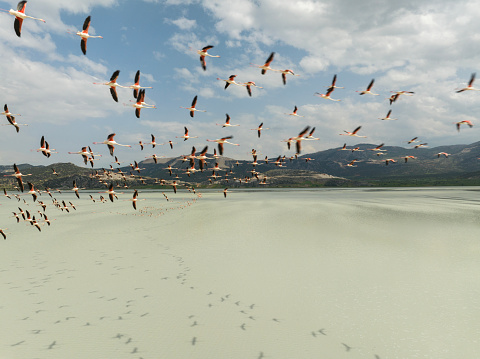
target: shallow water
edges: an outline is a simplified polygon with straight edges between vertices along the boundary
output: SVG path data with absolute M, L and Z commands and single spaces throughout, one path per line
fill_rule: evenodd
M 38 209 L 29 196 L 24 196 L 29 205 L 5 198 L 1 201 L 2 228 L 7 227 L 7 240 L 0 242 L 0 285 L 2 296 L 0 307 L 0 358 L 269 358 L 475 358 L 480 351 L 480 190 L 463 188 L 404 189 L 230 190 L 225 200 L 221 191 L 203 191 L 201 198 L 182 190 L 176 196 L 168 188 L 169 203 L 160 192 L 140 192 L 137 212 L 132 209 L 131 193 L 119 194 L 119 200 L 113 203 L 92 203 L 83 192 L 79 201 L 72 193 L 54 195 L 75 203 L 77 210 L 66 213 L 49 206 L 46 212 L 53 224 L 49 227 L 43 224 L 41 233 L 25 222 L 17 224 L 11 213 L 19 206 L 32 212 Z M 40 199 L 49 202 L 44 194 Z

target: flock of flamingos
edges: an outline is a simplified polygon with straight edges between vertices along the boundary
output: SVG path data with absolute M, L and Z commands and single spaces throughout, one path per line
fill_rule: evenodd
M 141 110 L 155 108 L 155 106 L 145 102 L 145 90 L 152 87 L 140 87 L 140 70 L 135 75 L 134 84 L 127 86 L 118 85 L 117 81 L 120 71 L 116 70 L 108 82 L 94 84 L 107 86 L 114 101 L 118 102 L 117 87 L 133 89 L 133 95 L 136 100 L 131 105 L 134 109 L 136 117 L 140 118 Z M 217 159 L 224 154 L 224 144 L 240 145 L 229 141 L 234 136 L 226 136 L 221 138 L 206 141 L 217 143 L 218 151 L 214 148 L 214 153 L 212 158 L 207 157 L 208 145 L 198 154 L 194 146 L 190 155 L 183 156 L 183 161 L 190 163 L 186 170 L 187 175 L 206 170 L 206 159 Z M 284 140 L 289 150 L 294 143 L 296 152 L 290 159 L 296 159 L 301 152 L 302 141 L 319 140 L 314 134 L 315 127 L 306 126 L 298 134 Z M 3 10 L 14 16 L 14 29 L 17 36 L 21 37 L 23 23 L 25 19 L 32 19 L 44 22 L 46 20 L 25 15 L 27 1 L 19 1 L 16 10 Z M 284 86 L 287 82 L 287 76 L 299 76 L 289 69 L 282 70 L 271 68 L 275 53 L 272 52 L 263 65 L 252 64 L 252 66 L 259 68 L 263 76 L 269 71 L 280 73 Z M 14 216 L 19 223 L 21 217 L 40 231 L 43 224 L 51 224 L 44 212 L 37 211 L 43 219 L 39 221 L 27 211 L 20 209 L 19 213 L 14 212 Z M 102 38 L 102 36 L 92 36 L 88 32 L 92 17 L 88 16 L 84 22 L 82 31 L 75 32 L 81 38 L 80 47 L 83 54 L 87 54 L 87 42 L 89 38 Z M 232 75 L 227 79 L 216 79 L 225 82 L 225 91 L 230 85 L 245 87 L 248 95 L 252 97 L 252 88 L 261 88 L 252 81 L 246 82 L 235 82 L 236 75 Z M 133 147 L 130 145 L 120 144 L 115 141 L 115 133 L 111 133 L 104 141 L 93 143 L 107 145 L 110 155 L 116 158 L 114 163 L 120 164 L 114 152 L 116 146 Z M 214 58 L 221 56 L 208 53 L 214 46 L 206 46 L 196 51 L 199 56 L 201 66 L 205 72 L 207 68 L 207 57 Z M 320 98 L 332 101 L 341 101 L 331 97 L 335 89 L 342 88 L 336 85 L 337 77 L 336 74 L 324 94 L 320 93 L 314 93 Z M 82 155 L 85 164 L 90 163 L 92 167 L 95 156 L 101 156 L 94 153 L 89 146 L 84 146 L 81 151 L 68 153 Z M 5 103 L 3 114 L 18 133 L 23 124 L 16 123 L 15 116 L 19 115 L 11 113 Z M 21 173 L 14 163 L 14 172 L 11 176 L 16 178 L 19 191 L 24 192 L 24 183 L 22 177 L 29 175 Z M 38 151 L 49 158 L 55 150 L 51 148 L 43 136 Z M 391 95 L 388 99 L 391 105 L 402 96 L 411 96 L 415 93 L 408 91 L 391 91 Z M 37 195 L 41 194 L 32 183 L 28 182 L 29 188 L 28 194 L 32 195 L 34 200 L 45 210 L 45 203 L 37 200 Z M 190 106 L 184 108 L 188 110 L 191 117 L 195 117 L 195 112 L 206 112 L 196 108 L 198 99 L 196 95 Z M 117 197 L 113 183 L 105 183 L 109 189 L 105 192 L 112 203 Z M 364 91 L 356 91 L 361 95 L 379 96 L 371 90 L 376 80 L 372 79 Z M 458 93 L 466 91 L 480 91 L 473 87 L 475 76 L 473 73 L 467 86 L 457 90 Z M 63 210 L 74 209 L 74 205 L 70 201 L 70 207 L 64 201 L 60 202 L 52 199 L 55 206 Z M 361 125 L 350 131 L 345 131 L 339 135 L 358 137 L 367 137 L 359 135 Z M 259 178 L 254 166 L 258 164 L 256 151 L 252 148 L 253 162 L 252 178 Z M 462 124 L 472 127 L 473 123 L 467 120 L 463 120 L 455 123 L 458 132 Z M 276 165 L 282 167 L 285 161 L 285 156 L 280 156 L 275 160 L 270 161 Z M 228 114 L 225 123 L 216 125 L 224 127 L 240 126 L 231 122 Z M 131 200 L 134 209 L 137 210 L 138 192 L 135 190 Z M 148 143 L 138 142 L 142 150 L 145 145 L 164 145 L 155 142 L 155 138 L 152 134 L 152 141 Z M 419 142 L 415 136 L 408 143 L 417 143 L 414 148 L 420 148 L 428 144 Z M 383 143 L 372 149 L 380 156 L 384 154 Z M 196 136 L 190 136 L 186 126 L 184 135 L 179 137 L 185 141 Z M 301 117 L 296 106 L 288 115 Z M 255 130 L 260 138 L 262 130 L 266 130 L 262 123 Z M 397 119 L 391 117 L 391 109 L 385 117 L 379 119 L 385 121 Z M 215 172 L 219 168 L 217 163 L 213 169 L 213 177 L 215 181 L 220 176 Z M 79 199 L 79 189 L 74 181 L 72 189 Z M 140 169 L 135 161 L 135 166 L 131 164 L 132 170 L 140 173 Z M 346 144 L 340 149 L 354 152 L 357 148 L 347 148 Z M 178 183 L 175 179 L 171 184 L 176 193 Z M 386 158 L 385 164 L 397 162 L 392 158 Z M 349 167 L 355 167 L 356 159 L 345 165 Z M 446 157 L 450 154 L 442 152 L 436 155 Z M 125 176 L 118 167 L 118 172 L 124 180 Z M 405 156 L 404 160 L 414 159 L 414 156 Z M 157 163 L 158 155 L 150 156 Z M 0 233 L 6 238 L 5 230 L 0 229 Z M 224 188 L 223 193 L 227 197 L 228 188 Z M 172 148 L 174 143 L 170 140 L 167 144 Z M 11 198 L 5 189 L 4 196 Z M 267 177 L 260 182 L 266 184 Z M 162 180 L 157 183 L 166 184 L 166 181 Z M 105 197 L 101 196 L 100 201 L 105 201 Z M 169 165 L 170 176 L 173 170 Z M 199 168 L 195 168 L 197 159 Z M 270 162 L 267 155 L 265 162 Z M 90 194 L 91 200 L 96 200 Z M 47 188 L 46 193 L 51 194 Z M 19 200 L 19 195 L 14 195 Z

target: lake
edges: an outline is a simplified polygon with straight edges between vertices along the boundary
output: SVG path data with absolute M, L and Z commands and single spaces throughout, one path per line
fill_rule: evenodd
M 38 219 L 41 208 L 29 195 L 22 195 L 22 200 L 3 198 L 0 202 L 1 228 L 6 228 L 7 239 L 0 242 L 0 285 L 2 296 L 0 303 L 0 358 L 206 358 L 251 359 L 334 358 L 409 359 L 477 358 L 480 351 L 480 191 L 477 187 L 441 188 L 244 190 L 231 188 L 224 199 L 222 190 L 206 190 L 193 193 L 181 190 L 176 194 L 167 186 L 163 191 L 169 200 L 159 191 L 140 191 L 137 211 L 132 208 L 132 192 L 118 193 L 118 201 L 102 203 L 98 200 L 100 193 L 81 191 L 79 200 L 72 193 L 52 194 L 60 201 L 64 199 L 71 213 L 55 208 L 47 194 L 38 197 L 48 205 L 45 211 L 52 225 L 41 224 L 41 232 L 22 219 L 18 225 L 11 211 L 28 210 Z

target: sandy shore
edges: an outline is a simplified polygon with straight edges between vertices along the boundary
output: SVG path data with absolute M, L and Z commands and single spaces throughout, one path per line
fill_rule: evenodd
M 196 201 L 191 194 L 183 193 L 167 204 L 159 195 L 143 194 L 145 213 L 134 212 L 129 201 L 101 204 L 79 201 L 75 213 L 52 213 L 55 220 L 50 228 L 43 226 L 41 233 L 23 223 L 15 224 L 9 219 L 8 239 L 0 244 L 0 285 L 2 289 L 0 343 L 0 358 L 286 358 L 430 358 L 473 357 L 479 348 L 477 323 L 480 282 L 478 278 L 479 226 L 467 218 L 437 225 L 435 215 L 445 219 L 460 209 L 470 208 L 470 214 L 478 219 L 479 209 L 472 213 L 470 204 L 458 203 L 461 208 L 443 207 L 405 211 L 406 203 L 380 205 L 373 200 L 360 211 L 352 205 L 352 198 L 331 201 L 328 193 L 314 199 L 310 193 L 264 193 L 260 195 L 232 190 L 226 201 L 221 193 L 213 192 Z M 370 215 L 376 211 L 393 222 L 381 224 L 372 232 L 375 221 Z M 414 222 L 415 234 L 403 226 L 420 215 L 423 225 Z M 460 242 L 449 233 L 457 232 L 468 223 Z

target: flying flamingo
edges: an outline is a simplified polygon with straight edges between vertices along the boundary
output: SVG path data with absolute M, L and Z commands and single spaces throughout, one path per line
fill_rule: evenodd
M 409 144 L 417 142 L 420 142 L 416 140 L 419 138 L 417 137 L 415 137 L 410 140 L 406 142 Z
M 397 100 L 401 95 L 412 96 L 413 96 L 414 92 L 410 91 L 390 91 L 394 94 L 388 98 L 390 102 L 390 105 Z
M 238 124 L 231 124 L 230 121 L 231 118 L 230 117 L 227 113 L 226 116 L 226 120 L 224 124 L 217 124 L 219 123 L 215 124 L 223 127 L 230 127 L 241 126 Z
M 313 136 L 314 130 L 315 132 L 315 127 L 313 127 L 311 131 L 309 133 L 304 139 L 307 140 L 320 140 L 320 138 L 317 138 Z
M 198 138 L 198 136 L 189 136 L 187 127 L 184 126 L 185 132 L 183 136 L 176 136 L 176 138 L 183 138 L 184 140 L 185 141 L 189 139 L 190 138 Z
M 355 91 L 359 93 L 359 95 L 369 94 L 372 95 L 380 95 L 371 92 L 371 89 L 373 86 L 375 79 L 372 79 L 368 86 L 367 85 L 367 89 L 362 91 Z
M 350 136 L 366 138 L 366 136 L 361 136 L 357 135 L 357 133 L 361 128 L 361 126 L 358 126 L 355 130 L 351 132 L 345 131 L 344 130 L 345 134 L 339 134 L 341 135 Z
M 273 61 L 275 52 L 272 52 L 269 56 L 264 64 L 265 65 L 259 65 L 251 64 L 252 66 L 257 67 L 261 69 L 261 74 L 264 75 L 267 71 L 268 70 L 273 70 L 270 66 L 271 62 Z
M 415 150 L 416 149 L 423 147 L 429 147 L 427 145 L 429 144 L 427 143 L 421 143 L 419 144 L 414 146 Z
M 227 140 L 233 138 L 233 136 L 227 136 L 219 139 L 213 140 L 206 139 L 210 142 L 215 142 L 218 144 L 219 154 L 222 155 L 223 155 L 223 150 L 225 142 L 226 143 L 237 146 L 239 146 L 239 144 L 232 143 Z
M 272 69 L 272 71 L 281 72 L 282 80 L 284 85 L 286 85 L 286 75 L 289 74 L 293 75 L 294 76 L 301 76 L 296 74 L 291 70 L 289 69 L 282 70 L 278 70 Z
M 236 86 L 240 86 L 242 85 L 238 83 L 234 80 L 237 75 L 230 75 L 228 79 L 225 79 L 217 78 L 217 80 L 225 81 L 226 83 L 224 89 L 226 90 L 229 86 L 231 84 L 238 85 Z
M 132 202 L 133 208 L 136 210 L 137 209 L 136 204 L 138 200 L 138 192 L 139 191 L 135 190 L 133 196 L 131 200 Z
M 197 111 L 202 112 L 206 112 L 206 110 L 199 110 L 194 107 L 196 107 L 197 99 L 197 95 L 196 95 L 193 100 L 191 106 L 189 108 L 183 107 L 179 107 L 186 109 L 190 111 L 190 117 L 194 118 L 194 112 Z
M 83 188 L 78 188 L 76 184 L 76 180 L 73 180 L 73 186 L 72 191 L 74 191 L 78 199 L 79 197 L 80 199 L 79 192 L 77 192 L 81 189 L 85 189 Z
M 257 86 L 254 81 L 250 81 L 245 83 L 241 84 L 244 86 L 245 86 L 250 97 L 252 96 L 251 87 L 263 88 L 264 87 Z
M 33 184 L 31 182 L 27 182 L 29 186 L 30 190 L 29 190 L 28 194 L 31 194 L 32 195 L 34 203 L 37 199 L 37 194 Z
M 344 89 L 343 88 L 345 87 L 340 87 L 336 86 L 337 75 L 335 74 L 332 80 L 332 82 L 330 86 L 328 86 L 328 90 L 326 90 L 330 92 L 332 91 L 336 88 Z
M 298 109 L 297 106 L 294 106 L 294 111 L 291 113 L 284 113 L 291 116 L 303 117 L 305 116 L 301 116 L 297 114 Z
M 149 144 L 152 145 L 152 149 L 153 147 L 154 149 L 157 144 L 155 141 L 155 137 L 152 133 L 151 136 L 151 140 L 152 138 L 151 142 L 145 144 Z
M 13 116 L 7 115 L 7 119 L 9 123 L 10 124 L 2 124 L 2 126 L 5 125 L 5 126 L 10 125 L 14 126 L 16 130 L 17 134 L 18 133 L 20 129 L 19 126 L 28 126 L 28 124 L 20 124 L 15 121 L 15 117 Z
M 105 141 L 101 142 L 93 142 L 93 144 L 105 144 L 107 145 L 111 156 L 113 156 L 115 145 L 127 147 L 131 147 L 131 145 L 125 145 L 117 143 L 114 139 L 115 133 L 113 133 L 109 135 Z
M 463 121 L 455 122 L 458 133 L 460 130 L 461 123 L 462 124 L 466 124 L 471 128 L 473 127 L 473 123 L 469 120 L 461 120 Z
M 468 84 L 468 86 L 456 91 L 458 93 L 470 90 L 476 91 L 480 91 L 480 89 L 477 89 L 473 87 L 473 84 L 475 80 L 476 74 L 477 73 L 472 73 L 470 80 Z
M 393 159 L 386 159 L 385 162 L 386 166 L 387 165 L 390 163 L 396 163 L 397 161 Z
M 142 87 L 139 85 L 140 77 L 140 70 L 137 70 L 134 80 L 136 82 L 132 85 L 128 86 L 125 87 L 128 88 L 133 89 L 133 96 L 136 100 L 138 97 L 138 91 L 141 89 L 150 89 L 154 87 Z
M 435 155 L 438 157 L 438 158 L 442 156 L 442 154 L 445 158 L 449 158 L 447 157 L 451 155 L 450 154 L 445 152 L 440 152 Z
M 118 102 L 118 96 L 116 91 L 116 87 L 118 87 L 125 88 L 125 87 L 120 85 L 116 82 L 120 72 L 120 70 L 116 70 L 112 75 L 109 82 L 101 83 L 95 83 L 93 84 L 101 85 L 105 85 L 110 87 L 110 92 L 115 102 Z
M 138 94 L 137 101 L 137 102 L 132 105 L 131 106 L 135 108 L 135 114 L 137 118 L 140 118 L 140 112 L 142 108 L 157 108 L 153 105 L 146 104 L 144 101 L 145 99 L 145 89 L 141 89 Z
M 306 126 L 299 134 L 298 136 L 291 138 L 293 139 L 291 140 L 296 142 L 296 153 L 297 155 L 301 153 L 301 141 L 305 139 L 307 139 L 303 136 L 310 130 L 310 126 Z
M 2 114 L 8 117 L 11 116 L 22 116 L 19 114 L 12 114 L 9 110 L 7 104 L 5 104 L 4 107 L 4 112 L 0 113 L 1 114 Z
M 253 129 L 250 130 L 256 130 L 257 132 L 258 138 L 262 137 L 261 136 L 261 131 L 263 130 L 267 130 L 270 128 L 263 128 L 263 121 L 257 128 Z
M 68 152 L 68 154 L 78 154 L 82 155 L 84 162 L 85 166 L 86 165 L 90 157 L 90 152 L 88 151 L 86 146 L 84 147 L 82 147 L 81 151 L 75 152 Z
M 16 33 L 18 37 L 21 37 L 21 31 L 24 18 L 28 18 L 41 21 L 45 23 L 46 21 L 42 19 L 33 17 L 31 16 L 25 15 L 25 10 L 27 1 L 20 1 L 17 5 L 17 10 L 9 9 L 8 13 L 14 16 L 15 16 L 14 27 Z
M 330 95 L 334 90 L 334 88 L 329 88 L 326 93 L 327 94 L 323 94 L 316 92 L 315 95 L 320 97 L 326 99 L 334 101 L 342 101 L 339 99 L 334 99 L 330 97 Z
M 382 149 L 382 148 L 384 145 L 384 143 L 381 143 L 381 144 L 377 146 L 374 148 L 369 149 L 367 150 L 376 151 L 387 151 Z
M 22 174 L 19 170 L 16 164 L 14 162 L 13 167 L 15 172 L 11 175 L 4 175 L 7 176 L 12 176 L 16 178 L 19 185 L 19 187 L 22 193 L 24 190 L 23 182 L 22 180 L 22 176 L 28 176 L 32 174 Z
M 390 113 L 391 115 L 392 110 L 389 110 L 387 114 L 384 118 L 380 118 L 378 119 L 385 120 L 398 120 L 395 118 L 390 118 Z
M 89 35 L 88 30 L 90 25 L 91 17 L 92 16 L 88 16 L 85 20 L 83 26 L 83 31 L 79 31 L 75 34 L 81 37 L 81 49 L 83 54 L 86 55 L 87 46 L 87 42 L 88 38 L 104 38 L 101 36 L 95 36 Z
M 353 160 L 347 164 L 347 167 L 357 167 L 355 164 L 355 162 L 358 162 L 358 159 L 355 159 Z
M 212 49 L 215 46 L 209 45 L 204 47 L 200 50 L 197 50 L 197 52 L 200 56 L 200 59 L 201 65 L 204 71 L 206 71 L 206 63 L 205 59 L 207 56 L 210 57 L 221 57 L 217 55 L 212 55 L 208 54 L 208 50 Z
M 407 163 L 409 159 L 416 159 L 416 157 L 411 155 L 407 155 L 409 156 L 405 156 L 403 157 L 405 161 L 405 163 Z

